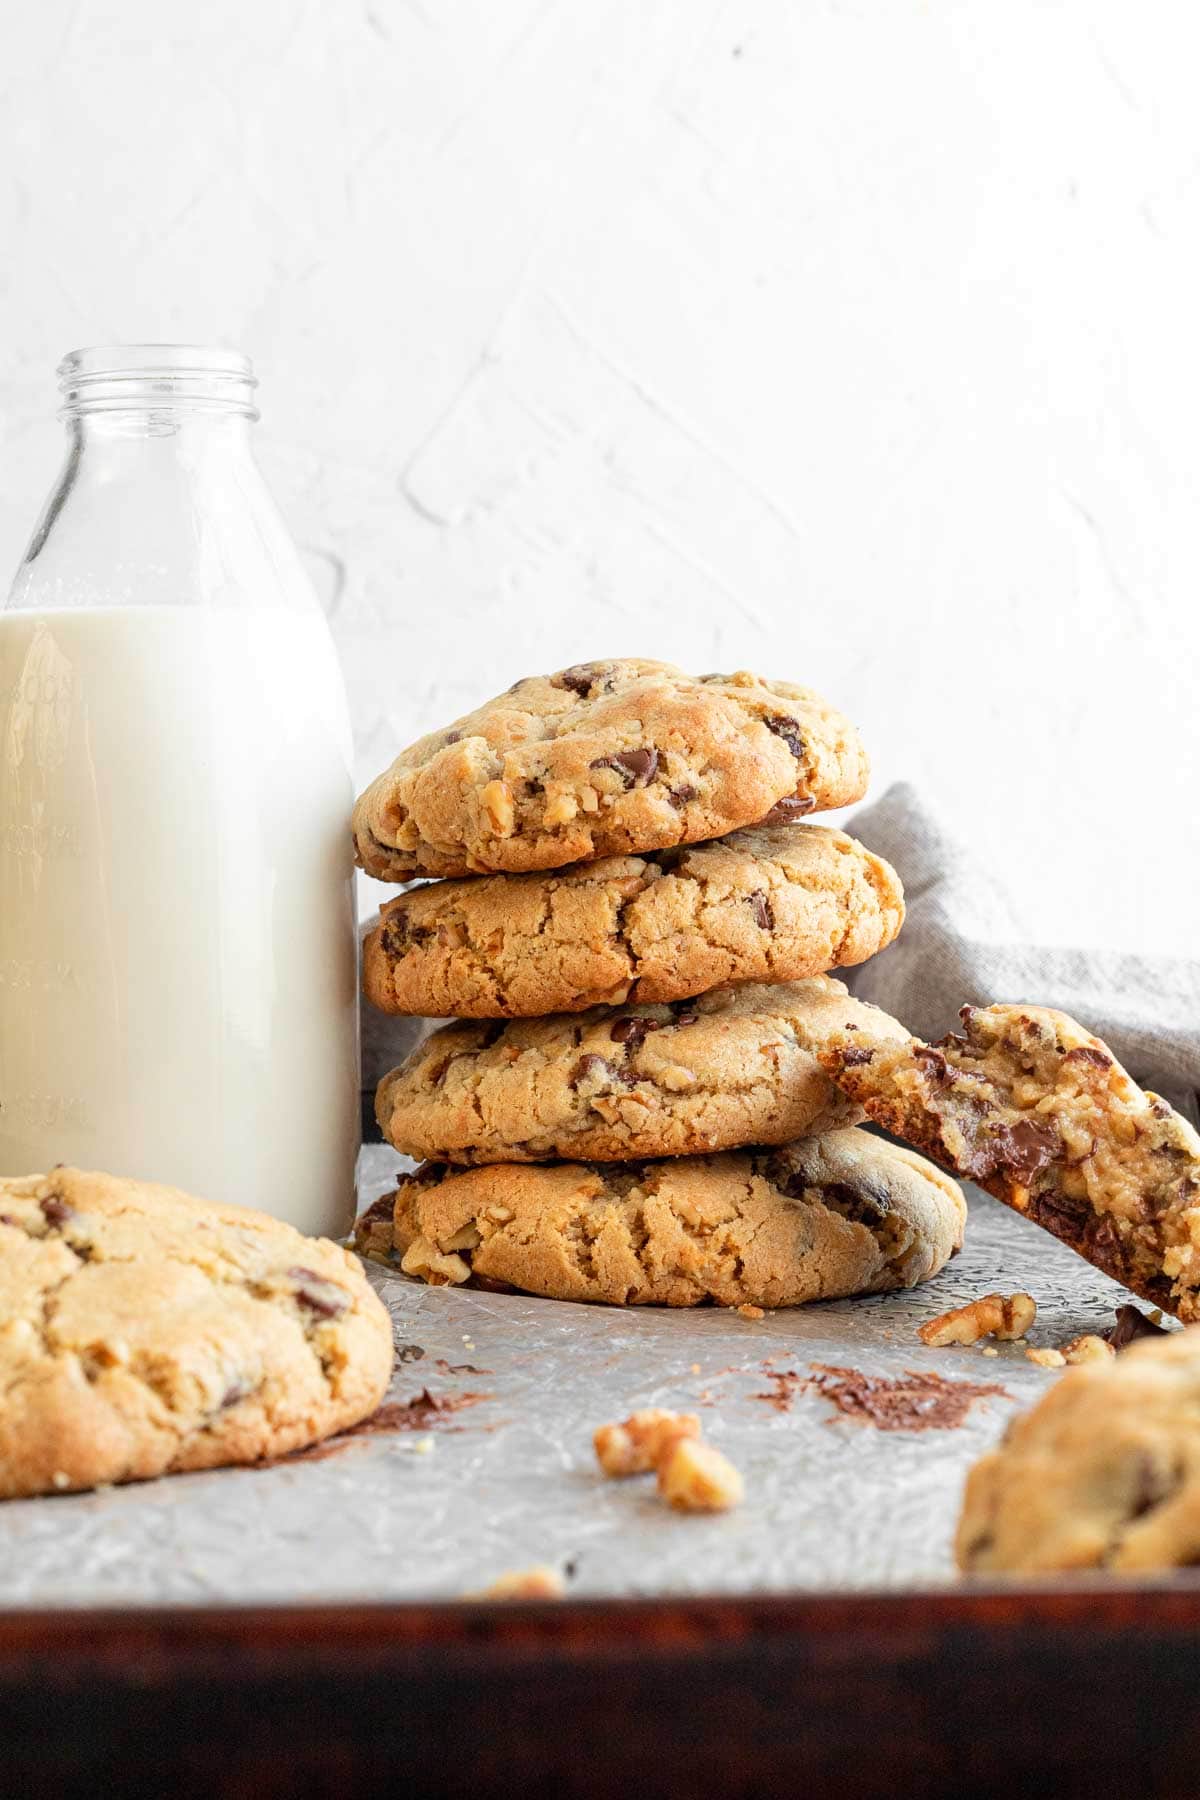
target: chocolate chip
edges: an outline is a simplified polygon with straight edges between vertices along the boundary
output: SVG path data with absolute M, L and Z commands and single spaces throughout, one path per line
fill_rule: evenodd
M 660 1023 L 644 1016 L 631 1015 L 620 1018 L 613 1023 L 610 1029 L 610 1037 L 612 1041 L 629 1045 L 635 1050 L 650 1032 L 660 1029 Z
M 1107 1335 L 1107 1341 L 1115 1351 L 1119 1351 L 1138 1339 L 1169 1334 L 1164 1327 L 1156 1324 L 1138 1308 L 1130 1304 L 1122 1304 L 1116 1308 L 1116 1323 Z
M 698 1023 L 701 1015 L 693 1009 L 675 1012 L 674 1022 L 675 1028 L 684 1028 Z
M 605 665 L 590 664 L 572 666 L 551 677 L 551 686 L 572 691 L 581 697 L 588 697 L 599 675 L 605 671 Z
M 378 1199 L 361 1214 L 357 1222 L 359 1227 L 375 1223 L 392 1220 L 394 1212 L 394 1197 L 390 1194 L 385 1194 Z
M 1158 1468 L 1152 1458 L 1143 1451 L 1136 1455 L 1132 1496 L 1130 1504 L 1130 1518 L 1135 1519 L 1143 1516 L 1168 1498 L 1177 1488 L 1177 1478 Z
M 1091 1214 L 1090 1203 L 1084 1198 L 1071 1197 L 1051 1190 L 1031 1198 L 1030 1215 L 1038 1224 L 1043 1224 L 1065 1238 L 1077 1240 L 1081 1237 L 1083 1227 Z
M 766 893 L 761 890 L 756 890 L 747 897 L 754 917 L 757 924 L 762 930 L 771 931 L 774 926 L 774 917 Z
M 948 1086 L 953 1078 L 944 1052 L 936 1046 L 922 1044 L 915 1047 L 913 1051 L 913 1060 L 922 1066 L 928 1079 L 939 1086 Z
M 60 1198 L 51 1196 L 40 1203 L 40 1209 L 48 1225 L 61 1227 L 78 1218 L 77 1210 Z
M 779 800 L 759 822 L 763 827 L 791 823 L 812 812 L 816 806 L 815 796 L 787 796 Z
M 1124 1249 L 1118 1228 L 1110 1216 L 1095 1218 L 1086 1228 L 1084 1240 L 1087 1254 L 1094 1261 L 1105 1263 L 1115 1263 L 1123 1260 Z
M 885 1190 L 865 1182 L 858 1188 L 845 1183 L 835 1182 L 821 1185 L 821 1195 L 824 1203 L 849 1221 L 867 1224 L 877 1223 L 891 1211 L 890 1194 Z
M 770 715 L 762 721 L 770 731 L 784 741 L 793 755 L 799 760 L 803 759 L 805 752 L 805 745 L 797 720 L 787 715 Z
M 1029 1119 L 1020 1119 L 1015 1125 L 1001 1124 L 993 1131 L 988 1148 L 995 1152 L 992 1168 L 1000 1164 L 1028 1185 L 1035 1175 L 1061 1154 L 1062 1144 L 1058 1126 L 1051 1121 L 1039 1122 Z
M 219 1410 L 227 1410 L 247 1399 L 256 1390 L 253 1385 L 238 1381 L 233 1383 L 227 1388 L 220 1402 Z
M 872 1062 L 875 1053 L 873 1049 L 865 1047 L 847 1046 L 839 1051 L 838 1056 L 839 1065 L 843 1067 L 853 1067 Z
M 443 741 L 446 746 L 452 745 L 462 740 L 462 734 L 459 730 L 451 730 L 446 733 Z
M 1113 1066 L 1113 1058 L 1103 1051 L 1089 1046 L 1077 1046 L 1066 1053 L 1064 1061 L 1069 1062 L 1084 1062 L 1106 1069 Z
M 0 1224 L 6 1225 L 16 1228 L 20 1228 L 20 1222 L 13 1216 L 6 1213 L 0 1213 Z
M 449 1171 L 449 1165 L 443 1161 L 427 1160 L 418 1165 L 411 1173 L 401 1172 L 397 1178 L 399 1186 L 435 1184 L 446 1178 Z
M 699 790 L 691 784 L 685 783 L 670 789 L 667 796 L 670 803 L 676 810 L 680 810 L 685 806 L 699 797 Z
M 659 754 L 655 748 L 640 748 L 593 760 L 589 766 L 593 769 L 611 768 L 622 776 L 626 789 L 644 787 L 653 779 L 659 765 Z
M 287 1278 L 296 1284 L 295 1297 L 300 1304 L 321 1318 L 334 1318 L 348 1310 L 350 1302 L 345 1290 L 311 1270 L 303 1267 L 294 1267 L 287 1270 Z
M 578 1059 L 571 1072 L 568 1084 L 575 1091 L 585 1080 L 611 1077 L 614 1071 L 604 1058 L 594 1053 L 587 1053 Z
M 432 940 L 436 935 L 434 928 L 414 923 L 401 911 L 389 915 L 382 928 L 381 945 L 387 956 L 401 958 L 410 950 Z

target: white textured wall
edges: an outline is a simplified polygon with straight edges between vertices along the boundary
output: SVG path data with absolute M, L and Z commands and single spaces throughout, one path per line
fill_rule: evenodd
M 328 606 L 350 680 L 364 777 L 406 739 L 526 672 L 602 653 L 657 653 L 701 670 L 750 665 L 822 686 L 860 719 L 875 750 L 878 782 L 909 776 L 1022 888 L 1025 925 L 1037 936 L 1188 949 L 1200 914 L 1195 693 L 1200 647 L 1200 156 L 1196 34 L 1179 0 L 726 0 L 204 0 L 42 0 L 0 15 L 0 567 L 14 565 L 58 458 L 52 366 L 66 348 L 98 340 L 223 340 L 250 350 L 262 376 L 261 454 Z

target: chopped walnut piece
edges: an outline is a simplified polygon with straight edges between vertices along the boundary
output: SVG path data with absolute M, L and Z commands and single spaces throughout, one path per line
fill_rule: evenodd
M 681 1511 L 716 1512 L 728 1510 L 740 1503 L 744 1496 L 743 1477 L 728 1458 L 712 1446 L 695 1438 L 678 1438 L 658 1466 L 658 1492 L 671 1506 Z
M 505 837 L 512 833 L 515 817 L 512 793 L 506 783 L 500 780 L 492 780 L 484 786 L 480 795 L 481 803 L 492 831 L 496 836 Z
M 1084 1334 L 1062 1346 L 1061 1354 L 1066 1364 L 1076 1364 L 1108 1360 L 1116 1354 L 1114 1348 L 1103 1338 L 1095 1334 Z
M 482 1590 L 465 1597 L 470 1598 L 508 1601 L 534 1599 L 562 1599 L 566 1592 L 566 1585 L 561 1574 L 555 1569 L 546 1565 L 536 1565 L 527 1569 L 504 1573 Z
M 404 1273 L 420 1277 L 430 1285 L 455 1285 L 464 1283 L 470 1278 L 471 1270 L 467 1262 L 458 1254 L 444 1254 L 426 1237 L 418 1235 L 410 1244 L 401 1261 L 401 1268 Z
M 648 1408 L 634 1413 L 622 1423 L 605 1424 L 595 1431 L 593 1441 L 596 1455 L 605 1476 L 619 1478 L 651 1471 L 657 1467 L 662 1456 L 680 1439 L 698 1439 L 701 1429 L 698 1415 L 674 1413 L 664 1409 Z
M 1019 1292 L 1007 1297 L 997 1293 L 991 1293 L 927 1322 L 918 1329 L 918 1335 L 927 1346 L 942 1347 L 952 1344 L 972 1344 L 989 1335 L 1008 1341 L 1021 1339 L 1036 1320 L 1037 1304 L 1029 1294 Z
M 1057 1349 L 1049 1347 L 1027 1348 L 1026 1355 L 1028 1360 L 1042 1367 L 1053 1368 L 1065 1366 L 1066 1359 L 1062 1352 Z

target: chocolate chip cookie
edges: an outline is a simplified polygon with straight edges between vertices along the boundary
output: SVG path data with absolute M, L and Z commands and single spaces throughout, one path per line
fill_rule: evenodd
M 426 1165 L 360 1220 L 358 1241 L 366 1254 L 390 1253 L 404 1271 L 433 1284 L 500 1283 L 554 1299 L 622 1304 L 790 1306 L 814 1300 L 911 1287 L 935 1274 L 961 1244 L 966 1208 L 956 1183 L 910 1152 L 851 1128 L 774 1149 L 637 1164 L 498 1165 L 468 1170 Z
M 1030 1573 L 1092 1568 L 1134 1572 L 1200 1564 L 1200 1333 L 1190 1330 L 1134 1344 L 1117 1357 L 1076 1366 L 1058 1378 L 1036 1407 L 1012 1422 L 1000 1447 L 976 1464 L 968 1478 L 955 1546 L 960 1567 L 975 1573 Z
M 869 1026 L 835 1036 L 818 1053 L 824 1066 L 871 1118 L 1043 1226 L 1131 1290 L 1185 1320 L 1200 1319 L 1200 1137 L 1164 1100 L 1139 1088 L 1104 1044 L 1063 1013 L 1030 1005 L 962 1009 L 963 1031 L 932 1047 L 913 1037 L 901 1043 L 879 1042 Z
M 66 1491 L 254 1460 L 305 1446 L 371 1414 L 387 1389 L 393 1361 L 390 1321 L 354 1256 L 328 1240 L 312 1239 L 260 1213 L 202 1202 L 173 1189 L 60 1167 L 47 1175 L 0 1182 L 0 1498 Z
M 669 665 L 634 659 L 590 663 L 519 681 L 507 693 L 406 749 L 358 800 L 353 817 L 358 861 L 370 875 L 395 882 L 423 874 L 454 877 L 476 872 L 541 870 L 606 856 L 638 853 L 718 837 L 748 823 L 785 821 L 859 799 L 867 786 L 868 762 L 856 729 L 813 691 L 743 673 L 692 678 Z
M 427 1017 L 520 1017 L 581 1010 L 596 1004 L 683 999 L 719 986 L 749 981 L 791 981 L 863 961 L 893 941 L 905 915 L 901 884 L 892 867 L 842 832 L 812 824 L 747 828 L 722 840 L 643 856 L 613 857 L 548 873 L 487 877 L 423 884 L 387 903 L 364 945 L 364 989 L 369 1000 L 384 1011 Z
M 826 976 L 795 983 L 727 989 L 671 1005 L 650 1004 L 502 1023 L 449 1025 L 434 1033 L 379 1085 L 376 1114 L 386 1140 L 412 1158 L 468 1165 L 581 1157 L 609 1160 L 695 1154 L 750 1144 L 777 1144 L 852 1122 L 863 1116 L 822 1070 L 815 1052 L 832 1035 L 852 1025 L 904 1042 L 903 1027 L 848 994 L 842 984 Z

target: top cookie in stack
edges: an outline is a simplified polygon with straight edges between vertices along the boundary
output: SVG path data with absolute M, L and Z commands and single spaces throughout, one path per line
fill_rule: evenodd
M 353 826 L 360 865 L 384 881 L 439 876 L 386 904 L 363 952 L 366 996 L 385 1012 L 539 1023 L 443 1028 L 380 1084 L 377 1111 L 386 1138 L 427 1164 L 360 1229 L 360 1244 L 402 1252 L 404 1269 L 438 1282 L 494 1277 L 547 1294 L 580 1299 L 784 1302 L 910 1284 L 939 1268 L 961 1236 L 961 1195 L 932 1167 L 863 1136 L 817 1059 L 829 1038 L 858 1028 L 904 1033 L 826 976 L 887 946 L 903 922 L 902 888 L 893 870 L 844 833 L 800 822 L 806 814 L 854 802 L 866 791 L 868 759 L 855 727 L 813 691 L 743 673 L 692 678 L 665 664 L 630 660 L 586 664 L 519 682 L 504 695 L 406 750 L 357 802 Z M 762 1154 L 798 1137 L 823 1149 Z
M 856 729 L 813 691 L 786 684 L 769 684 L 748 673 L 690 678 L 668 665 L 636 659 L 578 665 L 547 677 L 529 677 L 445 730 L 430 734 L 405 751 L 356 803 L 353 827 L 359 860 L 365 872 L 385 881 L 557 868 L 582 860 L 651 851 L 719 837 L 749 823 L 787 823 L 806 813 L 852 803 L 865 793 L 869 763 Z

